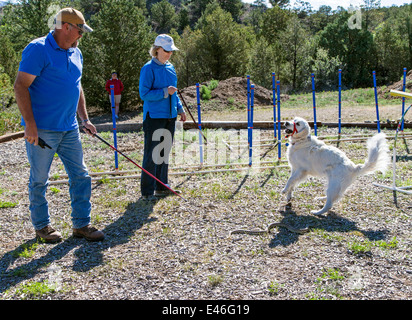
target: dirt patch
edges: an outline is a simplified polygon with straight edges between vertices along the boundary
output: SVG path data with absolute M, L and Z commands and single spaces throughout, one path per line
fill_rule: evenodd
M 235 77 L 225 80 L 219 81 L 218 86 L 211 92 L 212 98 L 210 99 L 217 101 L 222 105 L 232 104 L 231 100 L 233 99 L 233 103 L 245 106 L 247 105 L 247 79 L 243 77 Z M 267 106 L 273 104 L 272 91 L 265 88 L 259 85 L 255 84 L 254 95 L 254 105 L 259 106 Z M 190 86 L 181 90 L 184 99 L 188 105 L 197 105 L 196 90 L 196 85 Z M 290 97 L 285 94 L 281 94 L 281 101 L 286 101 Z M 210 83 L 206 82 L 201 84 L 206 86 Z
M 391 85 L 387 87 L 382 88 L 378 88 L 377 92 L 380 97 L 387 99 L 400 99 L 399 97 L 395 97 L 390 95 L 390 90 L 394 90 L 403 91 L 403 76 L 400 81 L 396 82 Z M 412 70 L 408 71 L 410 72 L 407 72 L 405 90 L 406 88 L 406 92 L 412 92 Z

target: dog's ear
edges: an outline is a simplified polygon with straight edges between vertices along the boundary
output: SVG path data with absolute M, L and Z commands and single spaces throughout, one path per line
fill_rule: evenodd
M 299 120 L 295 122 L 296 126 L 298 130 L 299 132 L 300 130 L 298 129 L 301 129 L 305 127 L 305 121 L 303 119 L 299 119 Z

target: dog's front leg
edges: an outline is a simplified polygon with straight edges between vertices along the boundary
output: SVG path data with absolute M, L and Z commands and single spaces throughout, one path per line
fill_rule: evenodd
M 292 198 L 292 195 L 294 187 L 298 184 L 298 182 L 302 180 L 306 177 L 307 173 L 305 171 L 301 170 L 293 170 L 292 168 L 292 172 L 291 175 L 286 184 L 286 185 L 282 191 L 283 194 L 286 194 L 286 199 L 288 203 Z

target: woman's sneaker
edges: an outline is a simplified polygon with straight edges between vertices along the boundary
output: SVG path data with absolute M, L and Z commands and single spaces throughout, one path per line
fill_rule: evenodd
M 152 195 L 142 195 L 141 198 L 141 200 L 146 201 L 155 201 L 159 199 L 156 196 Z
M 157 197 L 165 197 L 170 195 L 174 195 L 175 193 L 168 189 L 164 189 L 166 190 L 155 190 L 154 196 L 155 195 Z M 177 190 L 173 190 L 178 194 L 182 193 L 180 192 L 182 191 Z M 170 187 L 167 183 L 166 186 Z

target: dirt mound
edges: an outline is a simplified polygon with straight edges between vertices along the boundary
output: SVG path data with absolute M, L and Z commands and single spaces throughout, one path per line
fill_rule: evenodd
M 211 92 L 212 100 L 217 100 L 224 104 L 230 104 L 232 99 L 234 103 L 246 106 L 247 104 L 247 79 L 242 77 L 235 77 L 219 81 L 218 86 Z M 260 105 L 267 106 L 273 104 L 272 91 L 255 84 L 254 97 L 254 105 Z M 181 90 L 184 99 L 188 105 L 197 105 L 196 90 L 196 86 L 191 86 Z M 289 95 L 281 94 L 281 100 L 284 101 L 289 99 Z M 200 85 L 208 85 L 208 81 L 204 83 Z
M 395 97 L 390 95 L 390 90 L 396 90 L 403 91 L 403 76 L 400 81 L 396 82 L 389 86 L 384 88 L 384 89 L 380 88 L 379 87 L 377 91 L 379 96 L 380 97 L 388 99 L 393 99 L 397 97 Z M 411 70 L 407 73 L 406 78 L 406 92 L 412 92 L 412 70 Z

